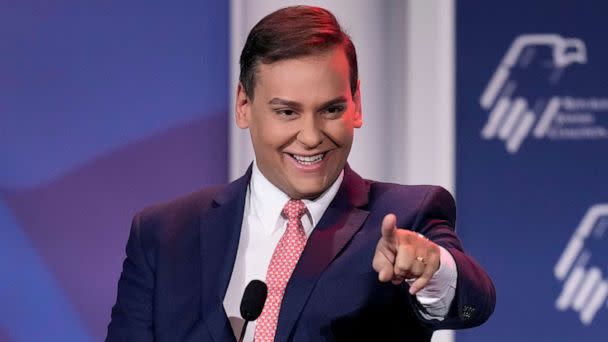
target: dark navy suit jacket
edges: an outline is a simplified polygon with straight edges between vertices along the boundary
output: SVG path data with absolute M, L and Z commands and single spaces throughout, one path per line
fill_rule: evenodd
M 454 200 L 445 189 L 431 186 L 407 186 L 364 180 L 347 166 L 343 181 L 337 194 L 311 235 L 288 284 L 282 303 L 275 341 L 429 341 L 433 330 L 468 328 L 484 323 L 493 311 L 495 303 L 495 291 L 491 280 L 480 266 L 470 257 L 463 253 L 461 245 L 454 232 L 455 210 Z M 203 190 L 169 203 L 148 208 L 135 216 L 126 249 L 127 254 L 118 286 L 118 293 L 108 330 L 107 341 L 235 341 L 234 335 L 223 307 L 223 301 L 231 275 L 238 246 L 246 194 L 250 176 L 250 169 L 243 177 L 226 186 Z M 386 213 L 396 213 L 398 226 L 414 230 L 447 249 L 454 257 L 458 270 L 456 294 L 447 317 L 441 321 L 424 319 L 419 312 L 419 303 L 408 292 L 408 286 L 379 282 L 377 274 L 371 266 L 376 245 L 381 235 L 381 222 Z

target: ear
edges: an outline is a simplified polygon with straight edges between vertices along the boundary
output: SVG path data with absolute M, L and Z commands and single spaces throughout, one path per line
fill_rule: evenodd
M 244 88 L 240 82 L 236 90 L 235 110 L 235 120 L 238 127 L 242 129 L 249 128 L 251 116 L 251 101 L 246 94 Z
M 355 128 L 359 128 L 361 127 L 363 123 L 362 116 L 361 93 L 360 88 L 360 80 L 358 80 L 357 83 L 357 88 L 355 93 L 353 97 L 353 100 L 355 104 L 354 121 L 354 126 Z

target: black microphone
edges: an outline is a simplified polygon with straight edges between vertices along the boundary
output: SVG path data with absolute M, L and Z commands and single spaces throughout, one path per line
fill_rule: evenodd
M 240 335 L 239 342 L 242 342 L 244 337 L 248 322 L 256 320 L 262 312 L 267 295 L 267 285 L 263 282 L 259 280 L 253 280 L 246 286 L 240 306 L 240 312 L 242 317 L 245 321 Z

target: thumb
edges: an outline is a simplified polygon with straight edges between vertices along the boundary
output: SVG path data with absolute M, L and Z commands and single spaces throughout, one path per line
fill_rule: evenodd
M 390 213 L 385 216 L 382 222 L 381 230 L 382 236 L 382 238 L 387 240 L 391 242 L 393 241 L 396 225 L 396 217 L 394 214 Z

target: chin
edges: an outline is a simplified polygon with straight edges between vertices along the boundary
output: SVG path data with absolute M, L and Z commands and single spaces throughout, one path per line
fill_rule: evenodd
M 294 194 L 298 196 L 299 198 L 304 199 L 313 199 L 317 197 L 326 190 L 329 186 L 317 185 L 313 186 L 306 186 L 294 187 Z

